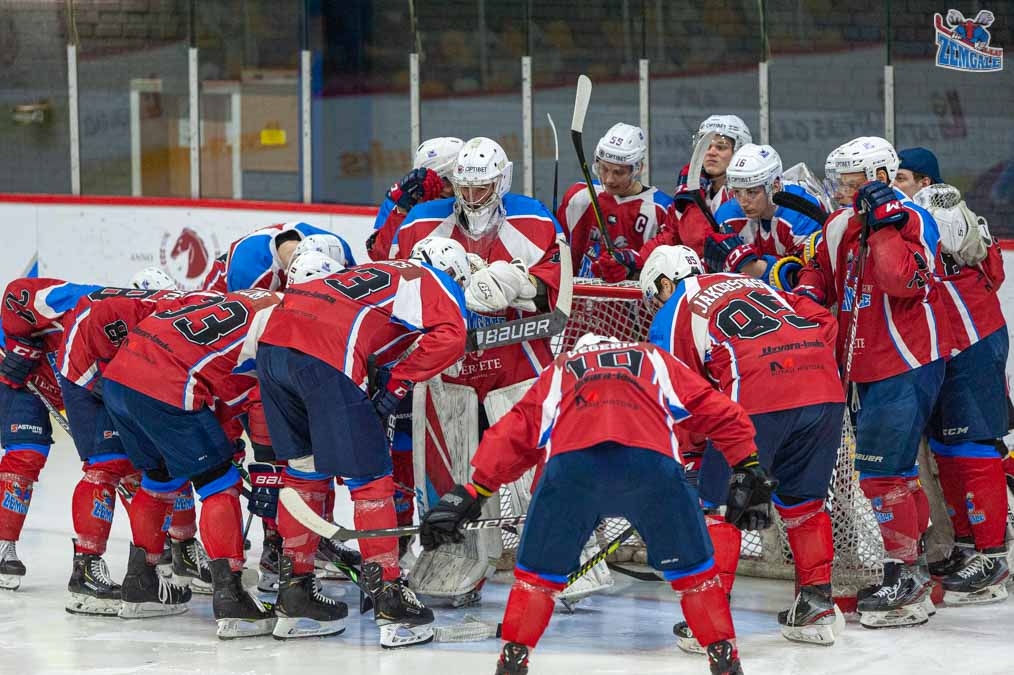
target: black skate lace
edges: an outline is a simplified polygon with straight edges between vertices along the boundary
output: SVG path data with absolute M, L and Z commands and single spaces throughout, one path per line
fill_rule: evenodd
M 91 561 L 90 570 L 92 578 L 101 583 L 107 586 L 111 586 L 115 584 L 111 576 L 107 565 L 103 558 L 95 558 Z

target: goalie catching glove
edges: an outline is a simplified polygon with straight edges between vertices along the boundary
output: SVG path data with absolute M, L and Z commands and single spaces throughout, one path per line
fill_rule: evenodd
M 730 480 L 725 519 L 741 530 L 764 530 L 772 524 L 771 508 L 771 496 L 779 483 L 760 465 L 758 455 L 753 453 L 734 467 Z
M 495 261 L 473 272 L 471 282 L 465 292 L 466 305 L 469 310 L 482 313 L 494 313 L 512 307 L 531 312 L 537 311 L 534 299 L 537 294 L 537 286 L 528 273 L 527 266 L 518 259 L 509 263 L 504 261 Z
M 446 493 L 434 507 L 422 517 L 420 528 L 420 541 L 425 551 L 433 550 L 444 544 L 451 544 L 463 541 L 464 536 L 460 529 L 463 522 L 476 519 L 480 516 L 482 507 L 492 492 L 481 485 L 470 483 L 465 485 L 456 485 L 450 492 Z
M 934 184 L 921 189 L 913 198 L 916 203 L 929 211 L 938 225 L 940 237 L 940 245 L 942 252 L 949 254 L 960 266 L 973 266 L 983 261 L 988 256 L 988 249 L 993 243 L 986 219 L 978 216 L 968 208 L 957 188 L 946 184 Z

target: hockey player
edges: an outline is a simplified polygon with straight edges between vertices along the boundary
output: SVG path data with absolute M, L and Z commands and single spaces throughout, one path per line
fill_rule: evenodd
M 860 473 L 860 484 L 877 515 L 885 547 L 884 581 L 858 602 L 862 625 L 872 627 L 919 625 L 928 621 L 926 581 L 916 567 L 919 540 L 928 523 L 928 502 L 918 482 L 916 462 L 919 443 L 943 382 L 951 339 L 933 270 L 939 239 L 934 222 L 926 213 L 904 206 L 888 184 L 894 179 L 899 163 L 895 149 L 883 138 L 862 137 L 845 144 L 836 162 L 842 196 L 853 201 L 854 207 L 840 210 L 827 222 L 816 255 L 802 271 L 796 290 L 827 306 L 839 304 L 838 354 L 851 383 L 856 383 L 859 406 L 856 416 L 856 468 Z M 850 324 L 857 326 L 850 337 Z
M 594 167 L 599 179 L 594 186 L 615 254 L 610 254 L 603 243 L 587 185 L 583 182 L 576 183 L 566 192 L 556 214 L 559 222 L 569 234 L 573 267 L 581 277 L 600 277 L 612 283 L 628 278 L 641 266 L 637 253 L 646 241 L 651 239 L 667 222 L 667 210 L 673 200 L 655 187 L 642 184 L 640 180 L 647 151 L 647 141 L 642 128 L 619 122 L 609 129 L 596 145 Z
M 1006 553 L 1007 490 L 1002 462 L 1007 450 L 1001 438 L 1007 433 L 1007 401 L 1004 372 L 1008 350 L 1008 334 L 997 293 L 1005 277 L 999 244 L 990 237 L 987 224 L 968 209 L 956 188 L 942 183 L 935 155 L 924 147 L 899 151 L 900 166 L 893 185 L 930 212 L 939 227 L 941 247 L 938 269 L 947 321 L 953 328 L 954 346 L 928 432 L 930 448 L 938 464 L 940 481 L 955 533 L 955 546 L 950 556 L 930 569 L 941 577 L 947 603 L 968 604 L 1001 600 L 1008 597 L 1005 582 L 1009 574 Z
M 350 266 L 355 264 L 351 249 L 343 239 L 325 230 L 303 222 L 288 222 L 260 228 L 232 243 L 227 253 L 217 259 L 202 284 L 202 289 L 222 293 L 251 288 L 256 288 L 275 291 L 284 286 L 284 273 L 291 261 L 300 242 L 311 235 L 319 235 L 323 238 L 314 245 L 315 251 L 326 245 L 331 252 L 327 254 L 344 264 Z
M 366 252 L 374 262 L 390 258 L 390 249 L 395 233 L 412 207 L 418 203 L 454 196 L 453 187 L 449 181 L 457 162 L 457 157 L 463 145 L 463 141 L 455 137 L 436 137 L 423 142 L 417 149 L 412 170 L 391 187 L 379 209 L 374 224 L 374 231 L 366 241 Z
M 280 294 L 255 288 L 221 296 L 206 296 L 179 309 L 160 312 L 139 322 L 104 371 L 103 399 L 133 464 L 143 472 L 141 483 L 129 510 L 132 534 L 127 572 L 122 585 L 121 618 L 144 618 L 182 613 L 187 607 L 191 591 L 158 577 L 154 568 L 162 553 L 164 536 L 161 525 L 172 506 L 174 493 L 186 481 L 192 482 L 202 502 L 200 529 L 208 553 L 214 589 L 212 605 L 221 639 L 271 633 L 276 618 L 243 589 L 240 577 L 244 556 L 240 502 L 241 476 L 232 462 L 235 446 L 222 428 L 239 413 L 256 380 L 247 375 L 253 365 L 240 362 L 241 344 L 253 324 L 264 319 L 266 311 L 279 302 Z
M 504 614 L 502 636 L 505 643 L 497 667 L 497 675 L 526 675 L 529 653 L 536 646 L 551 617 L 555 598 L 566 585 L 569 574 L 577 569 L 582 546 L 602 517 L 623 515 L 635 526 L 648 547 L 648 559 L 680 596 L 683 613 L 707 650 L 712 673 L 742 673 L 727 596 L 719 580 L 695 491 L 686 482 L 681 464 L 673 457 L 678 446 L 673 428 L 678 424 L 712 438 L 736 468 L 730 495 L 729 519 L 766 527 L 773 481 L 758 462 L 752 426 L 742 408 L 721 395 L 679 361 L 648 343 L 622 343 L 614 339 L 590 334 L 580 338 L 574 349 L 559 356 L 521 400 L 485 434 L 474 457 L 471 483 L 456 486 L 422 519 L 421 540 L 427 549 L 461 540 L 460 524 L 478 516 L 483 502 L 530 467 L 545 462 L 528 512 L 519 550 L 514 582 Z
M 433 377 L 462 357 L 466 334 L 462 290 L 472 277 L 463 247 L 447 238 L 433 237 L 418 243 L 411 261 L 391 261 L 361 266 L 292 287 L 270 316 L 259 339 L 257 369 L 267 422 L 277 457 L 287 461 L 284 481 L 316 511 L 322 511 L 325 491 L 333 476 L 342 476 L 352 495 L 355 527 L 362 529 L 395 527 L 391 455 L 382 420 L 390 416 L 415 382 Z M 322 597 L 312 583 L 313 557 L 319 540 L 282 507 L 279 512 L 279 527 L 284 543 L 277 610 L 280 618 L 274 635 L 283 639 L 342 633 L 347 606 Z M 383 646 L 402 646 L 431 640 L 433 615 L 401 581 L 396 538 L 361 539 L 365 578 L 372 579 L 371 591 Z M 370 359 L 380 367 L 394 364 L 386 381 L 369 397 Z M 397 627 L 407 627 L 411 637 L 398 634 Z M 414 352 L 403 356 L 414 343 Z
M 642 269 L 640 283 L 646 297 L 663 304 L 650 326 L 650 342 L 672 354 L 744 408 L 753 422 L 761 465 L 779 481 L 773 501 L 786 526 L 787 537 L 796 569 L 797 595 L 791 608 L 778 616 L 784 637 L 795 641 L 832 644 L 844 621 L 832 601 L 831 568 L 834 555 L 831 522 L 824 501 L 836 461 L 845 406 L 834 351 L 837 329 L 831 313 L 807 298 L 777 291 L 759 280 L 736 274 L 706 274 L 698 256 L 686 246 L 656 248 Z M 770 395 L 774 389 L 782 393 L 777 398 Z M 683 634 L 680 645 L 689 646 Z

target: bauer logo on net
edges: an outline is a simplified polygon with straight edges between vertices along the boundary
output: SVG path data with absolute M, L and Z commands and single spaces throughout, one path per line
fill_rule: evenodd
M 938 13 L 934 14 L 934 24 L 937 48 L 936 65 L 942 68 L 970 72 L 997 72 L 1003 70 L 1003 48 L 990 46 L 991 34 L 988 28 L 996 21 L 993 12 L 986 10 L 979 11 L 974 18 L 968 19 L 958 10 L 949 9 L 945 17 Z

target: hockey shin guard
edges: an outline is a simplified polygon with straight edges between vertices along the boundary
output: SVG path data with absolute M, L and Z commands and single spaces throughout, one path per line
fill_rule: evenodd
M 236 484 L 232 487 L 201 498 L 200 532 L 202 541 L 209 558 L 213 560 L 225 558 L 229 560 L 231 569 L 236 572 L 242 569 L 244 558 L 244 543 L 242 534 L 243 516 L 239 496 L 240 485 Z
M 741 531 L 733 525 L 716 516 L 708 515 L 705 519 L 708 531 L 714 550 L 714 557 L 717 570 L 726 594 L 731 594 L 740 557 L 741 541 Z
M 953 447 L 974 446 L 981 450 L 973 456 L 946 456 L 939 453 L 936 458 L 940 469 L 942 488 L 944 484 L 943 476 L 945 465 L 954 477 L 953 484 L 944 489 L 948 507 L 955 510 L 954 520 L 963 517 L 967 523 L 977 549 L 981 551 L 1005 546 L 1007 508 L 1007 487 L 1001 458 L 992 447 L 978 444 L 967 443 Z
M 786 506 L 776 500 L 775 507 L 786 527 L 786 533 L 795 564 L 797 586 L 830 584 L 834 551 L 832 530 L 830 517 L 825 509 L 823 500 L 810 500 L 790 506 Z
M 278 508 L 278 529 L 283 539 L 283 554 L 293 560 L 293 572 L 297 577 L 313 572 L 316 554 L 320 538 L 303 525 L 288 512 L 281 502 Z M 287 469 L 284 477 L 285 485 L 294 489 L 308 506 L 315 512 L 323 515 L 328 487 L 332 480 L 325 478 L 310 478 L 294 475 L 291 470 Z
M 157 564 L 162 555 L 165 542 L 166 531 L 162 528 L 166 521 L 170 519 L 178 488 L 161 491 L 142 482 L 142 487 L 134 497 L 129 512 L 133 542 L 135 546 L 144 549 L 149 564 Z
M 701 646 L 706 647 L 715 642 L 726 640 L 734 642 L 735 634 L 728 598 L 714 566 L 703 572 L 684 576 L 670 580 L 670 584 L 679 596 L 684 617 Z
M 504 613 L 501 635 L 503 640 L 522 644 L 534 649 L 544 632 L 551 618 L 556 598 L 563 589 L 566 584 L 552 582 L 542 578 L 535 573 L 515 568 L 515 578 Z
M 49 446 L 38 448 L 8 448 L 0 463 L 0 540 L 18 541 L 30 506 L 34 485 L 46 461 Z
M 125 456 L 97 462 L 87 462 L 83 467 L 84 473 L 74 490 L 72 497 L 72 517 L 74 530 L 76 534 L 75 552 L 99 555 L 104 555 L 114 515 L 116 500 L 116 489 L 122 478 L 134 472 L 133 466 Z
M 939 474 L 939 481 L 946 505 L 947 512 L 953 527 L 955 539 L 964 538 L 972 538 L 972 529 L 968 519 L 964 498 L 964 480 L 961 474 L 961 466 L 955 457 L 936 454 L 935 458 Z
M 861 476 L 860 485 L 865 495 L 870 501 L 879 524 L 884 543 L 885 557 L 909 564 L 915 563 L 918 555 L 918 542 L 920 534 L 918 527 L 918 510 L 914 499 L 908 488 L 908 479 L 903 476 L 867 476 Z
M 192 485 L 189 481 L 176 495 L 170 526 L 168 532 L 170 538 L 176 541 L 184 541 L 195 537 L 197 530 L 195 503 Z
M 383 477 L 365 482 L 352 479 L 345 479 L 352 497 L 354 509 L 354 522 L 356 529 L 380 529 L 397 527 L 397 520 L 393 501 L 394 483 L 390 473 Z M 359 539 L 359 547 L 364 562 L 376 562 L 383 568 L 383 580 L 393 580 L 400 577 L 398 546 L 397 537 Z

